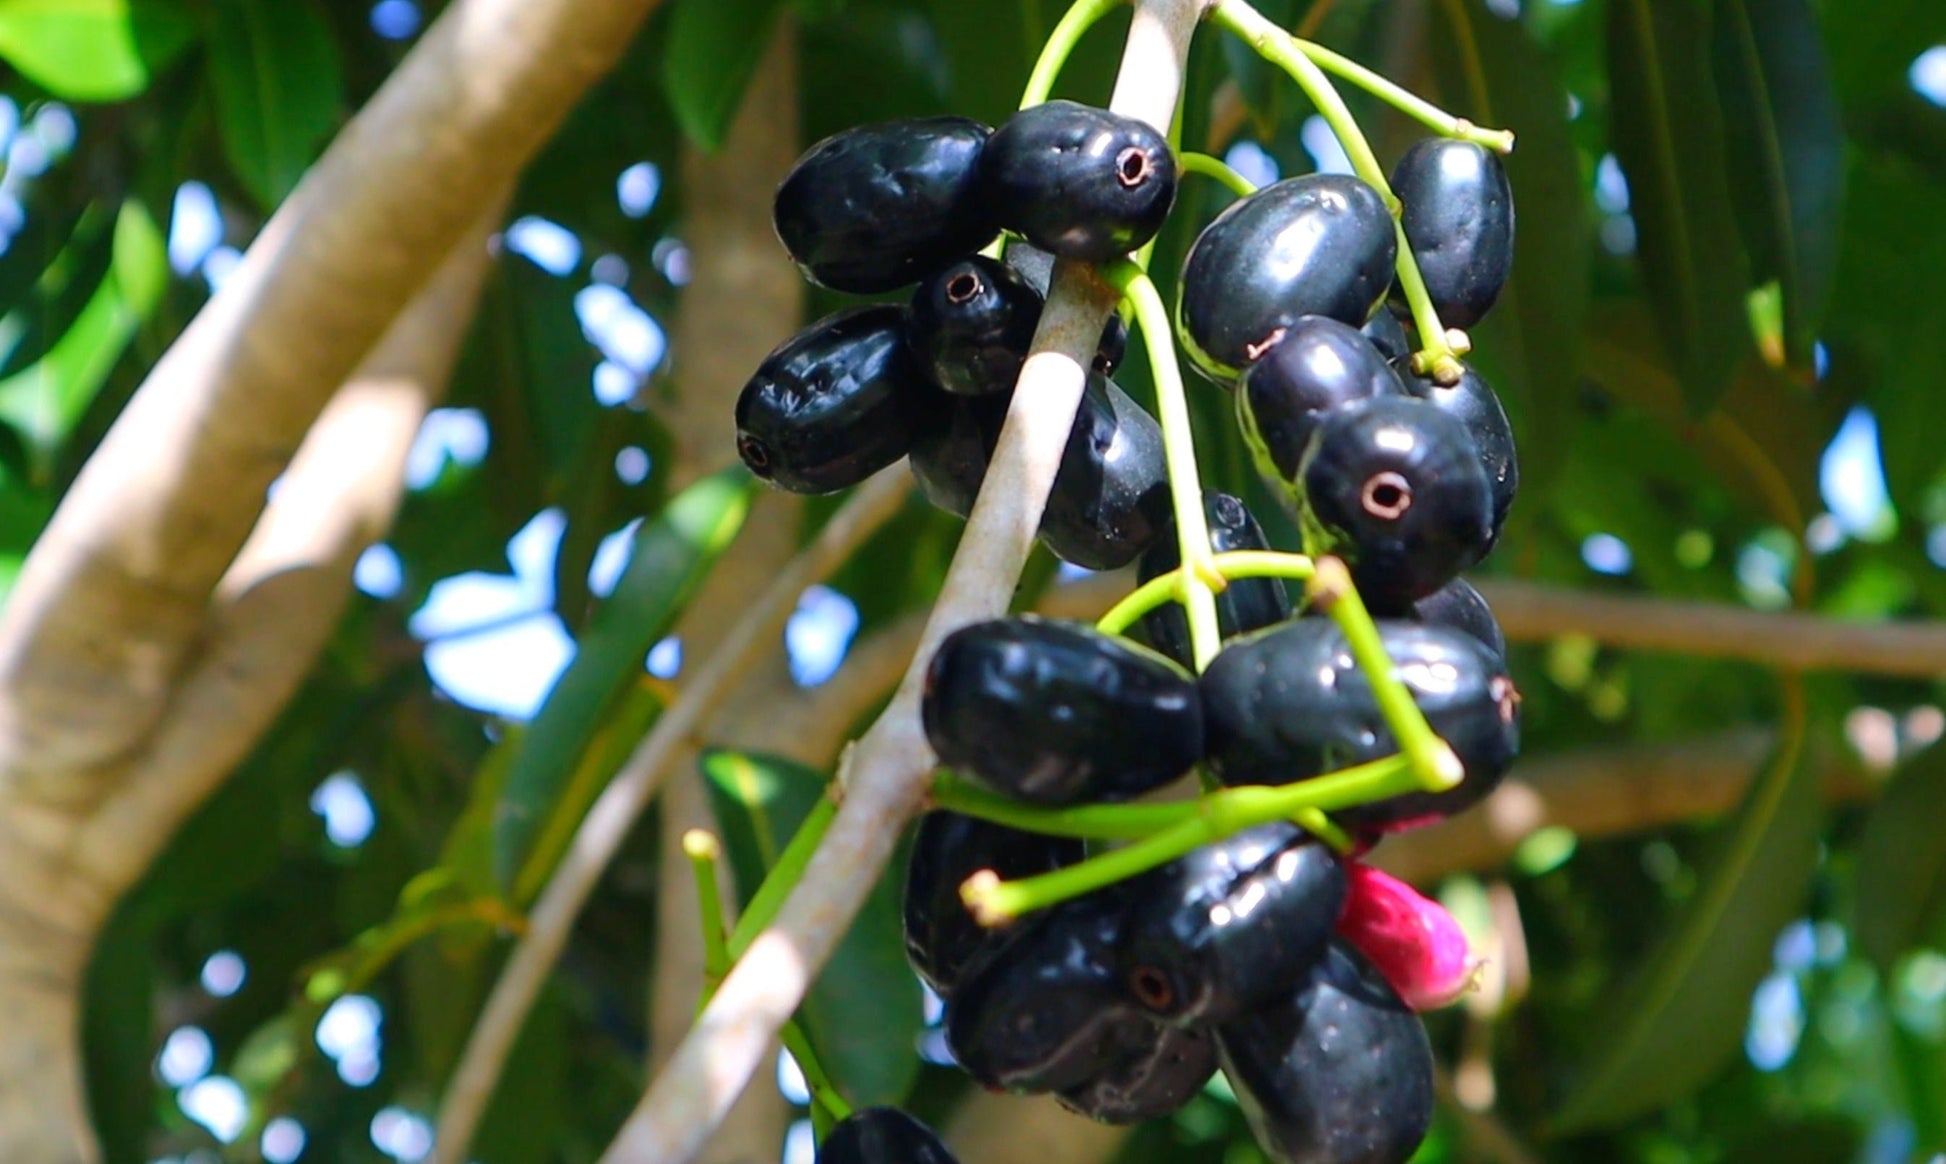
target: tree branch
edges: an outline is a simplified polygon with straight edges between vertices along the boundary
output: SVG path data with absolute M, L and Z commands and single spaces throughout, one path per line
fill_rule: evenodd
M 442 391 L 465 332 L 488 261 L 484 234 L 500 212 L 497 198 L 490 218 L 469 235 L 319 416 L 235 562 L 216 585 L 205 640 L 175 689 L 159 729 L 134 752 L 107 769 L 116 790 L 91 815 L 19 796 L 17 788 L 0 785 L 0 1013 L 9 1015 L 8 1037 L 0 1042 L 0 1160 L 89 1161 L 97 1157 L 83 1102 L 76 993 L 93 938 L 115 900 L 138 878 L 175 828 L 231 771 L 283 707 L 328 639 L 348 598 L 353 561 L 388 526 L 401 494 L 405 457 L 427 409 Z
M 527 930 L 516 945 L 468 1039 L 441 1108 L 432 1159 L 435 1164 L 450 1164 L 462 1160 L 529 1008 L 564 947 L 576 916 L 603 870 L 681 752 L 731 687 L 775 643 L 804 589 L 829 573 L 902 506 L 911 486 L 897 466 L 864 483 L 734 625 L 715 652 L 696 669 L 583 819 L 565 855 L 529 916 Z M 698 1128 L 697 1145 L 714 1128 Z
M 602 1158 L 610 1164 L 665 1164 L 691 1159 L 750 1078 L 768 1042 L 799 1003 L 883 868 L 906 820 L 921 802 L 932 757 L 917 724 L 919 683 L 931 645 L 960 624 L 1003 613 L 1030 547 L 1083 389 L 1092 348 L 1112 301 L 1086 268 L 1064 263 L 1056 268 L 1054 283 L 988 474 L 907 676 L 892 704 L 840 764 L 839 781 L 845 798 L 825 840 L 772 926 L 754 941 Z M 1138 0 L 1111 107 L 1166 129 L 1174 112 L 1190 38 L 1204 5 L 1198 0 Z
M 162 357 L 87 463 L 27 560 L 0 620 L 0 783 L 57 803 L 90 803 L 105 780 L 93 770 L 132 751 L 155 726 L 206 626 L 209 598 L 261 511 L 265 491 L 329 399 L 462 234 L 505 189 L 593 81 L 617 60 L 658 0 L 460 0 L 446 10 L 267 223 L 236 272 Z

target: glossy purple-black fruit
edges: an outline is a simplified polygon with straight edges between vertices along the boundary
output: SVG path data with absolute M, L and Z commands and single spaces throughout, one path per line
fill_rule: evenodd
M 1270 578 L 1233 579 L 1222 593 L 1215 596 L 1220 636 L 1225 639 L 1281 621 L 1291 615 L 1291 600 L 1281 580 Z M 1261 528 L 1240 498 L 1219 491 L 1205 490 L 1204 505 L 1212 550 L 1219 553 L 1270 548 Z M 1140 623 L 1146 642 L 1187 668 L 1194 667 L 1192 645 L 1185 613 L 1180 605 L 1171 601 L 1143 616 Z M 1164 532 L 1138 562 L 1138 579 L 1143 583 L 1177 568 L 1180 563 L 1178 540 L 1172 527 Z
M 1061 257 L 1099 263 L 1119 258 L 1150 240 L 1164 223 L 1175 198 L 1177 167 L 1165 137 L 1145 122 L 1067 100 L 1055 100 L 1020 111 L 994 132 L 980 161 L 984 194 L 1004 225 L 1040 248 Z
M 1110 569 L 1125 565 L 1168 533 L 1170 503 L 1159 426 L 1109 379 L 1092 375 L 1083 396 L 1040 527 L 1041 538 L 1059 558 L 1093 569 Z M 970 514 L 1006 419 L 1012 393 L 980 397 L 943 395 L 945 405 L 928 411 L 928 422 L 914 435 L 909 468 L 932 504 L 963 518 Z
M 1397 250 L 1395 226 L 1382 198 L 1371 186 L 1352 176 L 1315 174 L 1279 181 L 1231 204 L 1197 237 L 1185 260 L 1177 308 L 1177 330 L 1194 365 L 1212 380 L 1227 384 L 1303 315 L 1323 315 L 1357 327 L 1366 323 L 1391 282 Z
M 1162 1018 L 1179 1023 L 1223 1023 L 1290 993 L 1322 954 L 1345 902 L 1347 885 L 1344 869 L 1329 849 L 1291 823 L 1277 822 L 1249 829 L 1196 850 L 1131 882 L 1119 958 L 1131 994 L 1141 1006 Z
M 1209 765 L 1227 785 L 1289 784 L 1399 752 L 1398 745 L 1342 632 L 1329 619 L 1307 617 L 1231 641 L 1198 679 L 1204 702 L 1206 741 Z M 1519 696 L 1501 657 L 1472 635 L 1447 627 L 1379 619 L 1380 636 L 1399 678 L 1438 735 L 1452 747 L 1464 770 L 1460 784 L 1440 792 L 1417 792 L 1333 812 L 1333 819 L 1352 824 L 1384 825 L 1457 812 L 1477 802 L 1495 787 L 1519 751 Z
M 1379 351 L 1386 360 L 1395 364 L 1399 361 L 1408 359 L 1413 352 L 1414 345 L 1398 315 L 1389 310 L 1375 311 L 1360 331 Z
M 1406 389 L 1460 421 L 1475 444 L 1490 488 L 1492 504 L 1491 532 L 1488 544 L 1489 551 L 1499 537 L 1519 487 L 1518 458 L 1510 422 L 1496 393 L 1470 364 L 1462 363 L 1462 376 L 1455 385 L 1443 386 L 1426 377 L 1408 376 Z
M 909 469 L 932 505 L 965 519 L 971 513 L 1005 420 L 1011 394 L 988 396 L 949 396 L 930 422 L 915 435 L 909 455 Z
M 1127 799 L 1164 785 L 1187 771 L 1203 754 L 1201 711 L 1195 684 L 1182 669 L 1158 654 L 1095 630 L 1091 625 L 1018 616 L 971 624 L 945 637 L 927 668 L 921 712 L 925 732 L 941 763 L 978 780 L 994 790 L 1025 801 L 1051 805 Z
M 1434 1106 L 1433 1059 L 1425 1028 L 1385 981 L 1351 946 L 1335 940 L 1303 985 L 1284 1000 L 1216 1031 L 1221 1064 L 1260 1146 L 1278 1164 L 1406 1164 L 1429 1131 Z
M 847 129 L 812 146 L 796 163 L 776 191 L 773 213 L 775 232 L 807 278 L 831 289 L 858 294 L 880 293 L 911 284 L 935 270 L 980 249 L 1000 228 L 981 191 L 977 170 L 991 131 L 986 126 L 959 116 L 896 121 Z
M 1086 853 L 1080 840 L 1031 833 L 965 815 L 941 810 L 925 814 L 916 831 L 908 864 L 903 903 L 904 937 L 909 961 L 916 973 L 943 998 L 951 998 L 963 971 L 984 951 L 1003 939 L 1008 931 L 981 926 L 964 906 L 959 889 L 972 874 L 989 869 L 1006 881 L 1046 873 L 1081 860 Z
M 1049 292 L 1055 255 L 1017 239 L 1007 246 L 1004 256 L 1005 262 L 1029 282 L 1044 299 Z M 1092 368 L 1103 375 L 1112 375 L 1125 357 L 1128 338 L 1128 325 L 1119 313 L 1111 313 L 1103 328 Z
M 1060 903 L 1029 919 L 1020 934 L 970 969 L 946 1009 L 946 1039 L 957 1063 L 987 1088 L 1027 1093 L 1055 1092 L 1078 1088 L 1116 1069 L 1130 1049 L 1146 1046 L 1154 1033 L 1154 1021 L 1130 1004 L 1116 970 L 1114 958 L 1125 902 L 1113 888 Z
M 1236 384 L 1236 406 L 1240 426 L 1260 472 L 1272 480 L 1294 481 L 1311 437 L 1324 416 L 1349 404 L 1381 396 L 1402 396 L 1407 391 L 1398 374 L 1366 336 L 1354 327 L 1323 316 L 1304 316 L 1292 322 L 1278 341 L 1250 365 Z
M 816 1164 L 957 1164 L 956 1160 L 936 1134 L 923 1123 L 900 1109 L 889 1107 L 858 1109 L 833 1126 L 819 1147 Z
M 1437 591 L 1419 600 L 1408 610 L 1401 613 L 1404 618 L 1427 625 L 1449 627 L 1470 635 L 1488 647 L 1497 658 L 1505 659 L 1506 649 L 1504 634 L 1484 597 L 1465 578 L 1456 578 Z
M 735 408 L 738 452 L 754 474 L 776 486 L 797 493 L 828 493 L 854 485 L 908 453 L 918 435 L 937 424 L 945 409 L 944 397 L 933 388 L 910 353 L 904 338 L 905 310 L 891 305 L 848 309 L 819 321 L 773 350 L 744 387 Z
M 1305 550 L 1315 556 L 1330 553 L 1346 559 L 1361 595 L 1373 606 L 1394 609 L 1431 593 L 1482 558 L 1491 542 L 1491 492 L 1476 445 L 1461 421 L 1420 399 L 1401 396 L 1375 398 L 1333 410 L 1320 421 L 1300 466 L 1296 491 Z
M 1428 138 L 1413 144 L 1395 168 L 1389 181 L 1402 206 L 1400 223 L 1416 260 L 1429 296 L 1444 326 L 1467 328 L 1477 323 L 1495 303 L 1512 270 L 1514 238 L 1513 200 L 1506 172 L 1498 154 L 1475 143 L 1449 138 Z M 1395 287 L 1392 297 L 1403 304 L 1403 292 Z
M 1092 570 L 1112 570 L 1131 563 L 1169 529 L 1170 497 L 1161 430 L 1154 418 L 1106 377 L 1091 374 L 1046 504 L 1039 531 L 1042 542 L 1061 560 Z
M 1169 1116 L 1198 1093 L 1218 1068 L 1214 1038 L 1206 1028 L 1152 1025 L 1145 1039 L 1134 1039 L 1117 1062 L 1101 1075 L 1056 1094 L 1056 1101 L 1069 1110 L 1105 1124 L 1126 1125 Z
M 923 281 L 913 294 L 906 334 L 916 356 L 937 386 L 953 394 L 974 396 L 1011 393 L 1030 347 L 1043 305 L 1043 297 L 1026 278 L 1005 263 L 977 255 L 949 266 Z M 1094 363 L 1096 370 L 1113 369 L 1126 345 L 1126 329 L 1117 315 L 1109 317 Z

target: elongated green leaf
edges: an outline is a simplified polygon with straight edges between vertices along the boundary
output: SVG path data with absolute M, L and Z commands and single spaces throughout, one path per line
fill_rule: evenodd
M 1746 285 L 1722 159 L 1724 149 L 1721 118 L 1709 67 L 1709 11 L 1705 0 L 1616 0 L 1608 6 L 1608 57 L 1612 95 L 1610 118 L 1614 152 L 1627 177 L 1637 236 L 1637 256 L 1666 354 L 1676 370 L 1691 414 L 1706 414 L 1720 398 L 1749 342 L 1744 300 Z
M 1810 370 L 1812 350 L 1835 273 L 1845 180 L 1844 139 L 1815 14 L 1808 0 L 1717 0 L 1712 61 L 1725 117 L 1726 170 L 1742 236 L 1752 259 L 1755 283 L 1778 282 L 1781 291 L 1783 353 L 1793 367 Z
M 113 259 L 109 272 L 73 322 L 38 362 L 0 382 L 0 419 L 6 419 L 43 456 L 51 454 L 63 441 L 115 366 L 141 323 L 156 308 L 168 273 L 162 232 L 138 201 L 124 202 L 113 227 Z
M 591 619 L 574 658 L 523 735 L 507 770 L 505 787 L 495 822 L 494 865 L 500 884 L 509 886 L 618 693 L 642 671 L 646 653 L 666 632 L 716 560 L 741 527 L 754 492 L 754 479 L 739 466 L 699 481 L 673 500 L 656 519 L 643 525 L 632 543 L 629 561 L 610 598 Z
M 671 14 L 664 79 L 667 94 L 684 134 L 707 149 L 718 148 L 769 41 L 785 0 L 678 0 Z
M 1517 227 L 1513 275 L 1493 311 L 1473 331 L 1476 352 L 1470 358 L 1492 382 L 1508 410 L 1520 442 L 1523 488 L 1538 496 L 1559 466 L 1571 442 L 1576 415 L 1575 394 L 1568 389 L 1579 377 L 1583 331 L 1589 307 L 1589 227 L 1579 160 L 1570 134 L 1568 95 L 1554 61 L 1516 24 L 1488 14 L 1479 0 L 1434 6 L 1445 26 L 1452 51 L 1439 54 L 1443 92 L 1454 109 L 1481 124 L 1513 130 L 1517 148 L 1505 161 L 1514 197 Z
M 145 91 L 154 75 L 181 51 L 193 37 L 193 26 L 175 0 L 0 0 L 0 58 L 59 99 L 83 102 L 125 101 Z
M 1936 745 L 1904 762 L 1873 809 L 1859 847 L 1854 932 L 1859 946 L 1888 976 L 1900 957 L 1915 947 L 1946 939 L 1946 847 L 1938 844 L 1938 823 L 1946 817 L 1946 747 Z
M 343 96 L 340 65 L 330 28 L 310 0 L 220 0 L 210 35 L 210 71 L 222 143 L 236 176 L 265 209 L 273 208 L 291 191 L 339 121 Z
M 903 953 L 900 877 L 895 869 L 882 878 L 808 995 L 801 1012 L 820 1060 L 854 1105 L 898 1103 L 919 1073 L 914 1043 L 921 1026 L 921 991 Z M 700 761 L 735 874 L 739 900 L 746 903 L 823 790 L 826 776 L 782 757 L 713 749 Z M 672 920 L 672 924 L 697 924 L 693 914 Z
M 1558 1133 L 1614 1126 L 1694 1091 L 1724 1067 L 1741 1045 L 1753 989 L 1770 968 L 1774 936 L 1800 912 L 1814 863 L 1823 814 L 1815 773 L 1799 745 L 1778 754 L 1753 786 L 1698 892 L 1671 926 L 1666 941 L 1645 960 L 1633 982 L 1611 998 L 1609 1012 L 1592 1020 L 1586 1029 L 1609 1033 L 1552 1124 Z
M 94 297 L 113 264 L 116 208 L 112 203 L 91 203 L 75 221 L 67 238 L 40 268 L 39 273 L 0 322 L 0 380 L 38 362 L 67 331 Z

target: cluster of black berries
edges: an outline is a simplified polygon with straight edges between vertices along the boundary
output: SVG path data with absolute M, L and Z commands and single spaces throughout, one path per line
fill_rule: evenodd
M 737 405 L 738 449 L 747 466 L 770 483 L 796 492 L 823 493 L 849 487 L 903 457 L 931 502 L 962 517 L 970 514 L 1039 319 L 1055 256 L 1099 263 L 1121 256 L 1153 237 L 1173 205 L 1177 174 L 1166 140 L 1147 124 L 1073 102 L 1056 101 L 1024 110 L 995 131 L 961 117 L 918 119 L 852 129 L 817 143 L 800 159 L 777 191 L 774 220 L 780 239 L 808 278 L 828 288 L 866 295 L 917 285 L 909 304 L 856 307 L 815 323 L 772 352 L 746 386 Z M 1112 317 L 1102 335 L 1089 382 L 1042 519 L 1041 538 L 1061 559 L 1096 570 L 1125 566 L 1167 530 L 1168 490 L 1160 429 L 1109 377 L 1126 347 L 1126 326 Z M 976 253 L 1004 229 L 1026 240 L 1007 249 L 1005 262 Z
M 1267 1152 L 1287 1164 L 1401 1164 L 1424 1138 L 1432 1113 L 1432 1055 L 1415 1010 L 1449 1000 L 1468 965 L 1452 919 L 1408 889 L 1287 822 L 1266 823 L 1000 929 L 982 926 L 964 906 L 960 889 L 973 876 L 1021 879 L 1082 861 L 1082 843 L 940 811 L 920 822 L 905 887 L 905 936 L 912 966 L 946 1002 L 948 1044 L 963 1067 L 988 1088 L 1049 1094 L 1088 1117 L 1125 1124 L 1170 1113 L 1223 1069 Z M 1290 497 L 1309 553 L 1345 559 L 1401 681 L 1465 770 L 1458 786 L 1354 806 L 1332 815 L 1364 850 L 1386 833 L 1465 809 L 1492 789 L 1518 749 L 1518 700 L 1493 614 L 1458 573 L 1483 559 L 1498 537 L 1518 482 L 1511 431 L 1493 391 L 1468 367 L 1413 373 L 1412 340 L 1398 315 L 1394 223 L 1379 192 L 1354 178 L 1316 175 L 1279 182 L 1232 205 L 1198 237 L 1185 263 L 1176 323 L 1199 370 L 1231 390 L 1260 469 Z M 918 284 L 909 304 L 859 307 L 817 322 L 768 356 L 737 404 L 738 450 L 757 475 L 793 492 L 845 489 L 904 456 L 932 502 L 964 517 L 976 498 L 1038 320 L 1053 256 L 1103 263 L 1152 238 L 1174 202 L 1175 159 L 1151 127 L 1067 101 L 1026 109 L 996 131 L 953 117 L 848 130 L 811 148 L 777 191 L 776 231 L 809 279 L 839 291 L 871 295 Z M 1201 766 L 1227 785 L 1290 784 L 1394 753 L 1399 747 L 1338 626 L 1292 604 L 1282 581 L 1246 578 L 1217 596 L 1222 648 L 1204 674 L 1192 675 L 1188 623 L 1173 605 L 1144 616 L 1145 647 L 1086 626 L 1019 616 L 979 623 L 949 635 L 929 663 L 922 718 L 940 762 L 997 792 L 1042 807 L 1124 801 L 1161 789 Z M 1110 320 L 1043 519 L 1041 537 L 1064 560 L 1099 570 L 1137 562 L 1145 580 L 1179 565 L 1159 427 L 1108 379 L 1127 338 Z M 1393 175 L 1405 235 L 1442 321 L 1468 327 L 1492 305 L 1510 269 L 1513 209 L 1499 160 L 1469 143 L 1440 140 L 1415 145 Z M 951 1161 L 930 1130 L 897 1110 L 877 1107 L 843 1120 L 822 1146 L 825 1164 Z M 1204 495 L 1213 551 L 1268 548 L 1259 525 L 1235 496 Z M 1001 262 L 976 253 L 1003 229 L 1021 237 Z

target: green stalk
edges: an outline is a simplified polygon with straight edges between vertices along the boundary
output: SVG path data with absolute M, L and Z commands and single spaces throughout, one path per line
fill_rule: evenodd
M 1370 684 L 1374 699 L 1425 791 L 1438 792 L 1459 784 L 1465 771 L 1449 745 L 1433 732 L 1415 701 L 1397 677 L 1394 664 L 1342 561 L 1333 557 L 1320 558 L 1308 589 L 1312 604 L 1332 618 L 1346 638 L 1353 656 Z
M 1421 348 L 1413 357 L 1414 370 L 1432 375 L 1440 384 L 1457 383 L 1462 373 L 1459 358 L 1469 347 L 1464 333 L 1456 330 L 1448 334 L 1425 292 L 1414 254 L 1397 224 L 1400 204 L 1361 129 L 1331 82 L 1292 34 L 1260 14 L 1244 0 L 1218 0 L 1208 18 L 1245 40 L 1263 58 L 1287 72 L 1305 92 L 1342 144 L 1359 178 L 1377 190 L 1394 217 L 1398 240 L 1397 272 L 1410 302 Z
M 1177 166 L 1182 172 L 1199 174 L 1215 179 L 1240 197 L 1246 197 L 1258 191 L 1256 185 L 1220 159 L 1208 154 L 1190 151 L 1184 151 L 1177 154 Z
M 990 873 L 974 875 L 961 888 L 962 899 L 983 925 L 1001 925 L 1017 917 L 1111 885 L 1242 830 L 1276 820 L 1291 820 L 1309 829 L 1308 821 L 1324 825 L 1319 837 L 1344 852 L 1351 847 L 1352 839 L 1322 817 L 1324 813 L 1418 791 L 1422 786 L 1408 757 L 1398 754 L 1294 784 L 1279 786 L 1246 786 L 1209 793 L 1197 801 L 1167 806 L 1121 806 L 1175 808 L 1180 819 L 1126 846 L 1049 873 L 1012 881 L 1001 881 Z
M 1218 572 L 1227 580 L 1258 577 L 1272 577 L 1309 580 L 1313 572 L 1311 560 L 1303 555 L 1272 551 L 1231 551 L 1214 555 L 1212 560 Z M 1109 634 L 1122 634 L 1141 617 L 1167 602 L 1178 600 L 1181 574 L 1180 567 L 1148 581 L 1126 596 L 1097 621 L 1097 629 Z
M 1510 130 L 1483 128 L 1463 118 L 1459 118 L 1403 88 L 1382 75 L 1317 43 L 1292 35 L 1297 47 L 1315 64 L 1362 89 L 1441 135 L 1469 141 L 1502 154 L 1511 153 L 1516 139 Z
M 701 1012 L 734 964 L 718 885 L 718 868 L 722 855 L 721 843 L 713 834 L 701 829 L 690 829 L 682 837 L 682 845 L 694 873 L 701 922 L 705 962 L 705 987 L 697 1009 Z M 811 1094 L 814 1129 L 820 1142 L 833 1123 L 848 1116 L 852 1111 L 823 1068 L 803 1030 L 794 1019 L 786 1022 L 780 1032 L 780 1041 L 793 1056 Z M 775 879 L 767 876 L 766 886 Z
M 1096 23 L 1110 12 L 1124 4 L 1127 0 L 1076 0 L 1057 24 L 1045 43 L 1024 88 L 1019 108 L 1023 110 L 1046 102 L 1060 72 L 1083 35 Z
M 933 806 L 1035 833 L 1091 839 L 1139 839 L 1176 824 L 1199 811 L 1196 800 L 1133 804 L 1092 804 L 1063 807 L 1038 806 L 993 793 L 944 768 L 934 775 L 932 799 Z
M 1162 299 L 1146 273 L 1133 263 L 1124 261 L 1102 268 L 1101 273 L 1133 307 L 1152 368 L 1179 545 L 1183 599 L 1187 612 L 1195 670 L 1204 670 L 1220 646 L 1220 634 L 1213 593 L 1227 584 L 1214 565 L 1185 394 L 1174 348 L 1172 325 Z
M 802 878 L 804 870 L 836 813 L 837 804 L 828 795 L 820 797 L 765 877 L 742 914 L 728 939 L 731 958 L 740 958 L 750 943 L 774 918 L 786 897 Z

